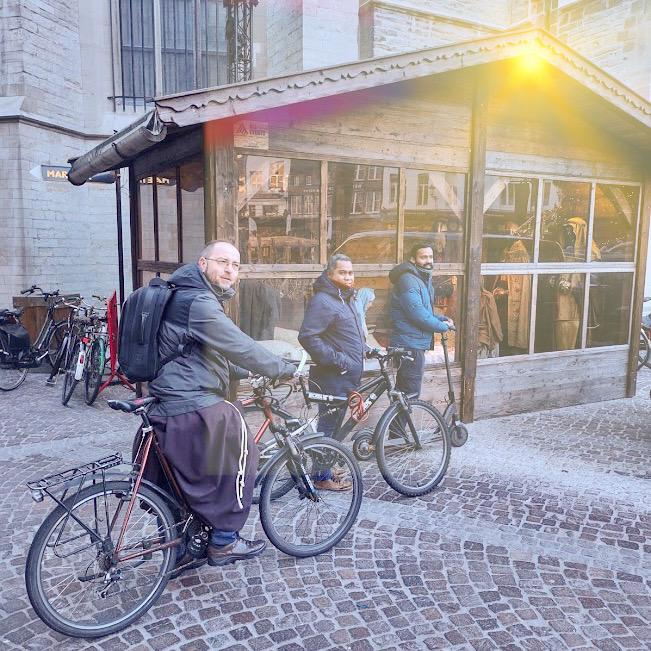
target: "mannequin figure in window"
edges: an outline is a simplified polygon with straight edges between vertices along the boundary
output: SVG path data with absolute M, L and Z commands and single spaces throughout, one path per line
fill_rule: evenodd
M 500 344 L 503 338 L 501 323 L 496 303 L 493 294 L 484 287 L 484 276 L 480 281 L 481 285 L 480 296 L 480 318 L 479 325 L 478 358 L 490 358 L 499 356 Z
M 527 274 L 507 274 L 499 277 L 493 292 L 502 324 L 506 322 L 506 345 L 503 351 L 505 355 L 526 354 L 529 346 L 529 331 L 530 309 L 532 286 L 532 276 Z M 515 263 L 527 263 L 531 261 L 530 255 L 522 240 L 518 238 L 507 251 L 502 262 Z M 517 235 L 518 224 L 510 223 L 505 226 L 511 235 Z

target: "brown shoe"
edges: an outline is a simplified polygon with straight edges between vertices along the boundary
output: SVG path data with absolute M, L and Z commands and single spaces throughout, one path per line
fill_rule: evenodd
M 233 543 L 223 546 L 208 545 L 207 554 L 209 566 L 221 566 L 230 564 L 240 560 L 246 560 L 254 557 L 262 553 L 266 547 L 266 542 L 258 540 L 250 541 L 239 537 Z
M 331 479 L 318 481 L 313 481 L 314 485 L 317 490 L 341 492 L 339 491 L 347 491 L 352 489 L 352 482 L 344 479 L 340 476 L 335 475 Z

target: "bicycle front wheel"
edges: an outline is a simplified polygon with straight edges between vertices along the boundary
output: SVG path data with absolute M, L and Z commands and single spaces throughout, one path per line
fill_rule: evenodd
M 86 369 L 85 380 L 85 400 L 87 405 L 92 405 L 98 395 L 102 382 L 105 363 L 105 343 L 102 338 L 98 338 L 92 344 Z
M 297 557 L 307 557 L 324 553 L 336 545 L 348 533 L 356 518 L 362 501 L 363 485 L 360 469 L 352 453 L 340 443 L 328 437 L 317 437 L 302 441 L 294 441 L 299 453 L 297 458 L 293 458 L 288 448 L 284 448 L 264 478 L 259 506 L 261 522 L 267 536 L 274 546 L 286 554 Z M 314 489 L 311 478 L 316 470 L 330 467 L 341 484 L 350 484 L 349 490 L 334 492 Z
M 64 363 L 64 374 L 62 392 L 62 397 L 61 401 L 64 406 L 68 403 L 78 383 L 75 377 L 76 368 L 82 345 L 81 341 L 76 339 L 68 343 L 69 344 Z
M 638 370 L 642 368 L 645 364 L 648 365 L 651 354 L 651 343 L 644 330 L 640 330 L 640 341 L 638 355 Z
M 28 368 L 20 368 L 10 362 L 0 362 L 0 391 L 10 391 L 19 387 L 25 380 L 28 372 Z
M 130 560 L 116 562 L 113 553 L 126 513 L 133 486 L 128 481 L 111 481 L 89 486 L 54 509 L 39 528 L 30 548 L 26 562 L 25 577 L 28 596 L 37 615 L 51 628 L 68 636 L 94 638 L 112 634 L 125 628 L 148 610 L 163 591 L 175 562 L 176 551 L 173 547 L 147 553 Z M 162 498 L 147 487 L 141 486 L 138 492 L 138 502 L 128 521 L 121 556 L 136 553 L 170 541 L 175 537 L 175 524 L 172 514 Z
M 450 445 L 449 434 L 444 419 L 434 407 L 425 401 L 413 399 L 409 401 L 409 407 L 405 410 L 399 402 L 394 403 L 385 412 L 376 426 L 375 436 L 376 442 L 376 458 L 381 474 L 389 486 L 401 494 L 408 496 L 422 496 L 432 491 L 442 480 L 448 467 L 450 456 Z

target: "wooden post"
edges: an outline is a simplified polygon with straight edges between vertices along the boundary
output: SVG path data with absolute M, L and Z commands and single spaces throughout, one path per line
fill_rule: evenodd
M 131 266 L 132 276 L 132 289 L 134 290 L 139 287 L 138 261 L 140 253 L 140 223 L 141 219 L 140 215 L 139 188 L 139 184 L 135 175 L 133 165 L 129 166 L 129 191 L 130 213 Z
M 471 152 L 466 237 L 466 268 L 462 334 L 465 344 L 463 359 L 461 418 L 466 422 L 471 422 L 474 418 L 474 403 L 480 309 L 480 282 L 483 224 L 483 210 L 486 156 L 487 108 L 487 94 L 485 81 L 477 75 L 474 92 L 471 125 Z
M 398 209 L 397 232 L 396 260 L 398 264 L 402 263 L 404 259 L 404 226 L 405 214 L 406 192 L 406 169 L 402 166 L 399 170 L 398 201 Z
M 640 222 L 638 230 L 637 255 L 637 260 L 631 319 L 630 346 L 628 363 L 626 397 L 634 397 L 636 393 L 636 388 L 638 357 L 640 334 L 639 336 L 642 310 L 642 301 L 644 294 L 646 265 L 650 224 L 651 220 L 651 177 L 647 177 L 642 187 Z
M 320 163 L 320 202 L 319 257 L 319 262 L 324 265 L 326 264 L 328 259 L 327 240 L 327 229 L 328 217 L 327 213 L 328 205 L 328 164 L 325 160 Z

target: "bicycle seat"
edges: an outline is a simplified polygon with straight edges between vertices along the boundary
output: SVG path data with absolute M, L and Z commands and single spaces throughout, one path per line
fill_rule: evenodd
M 19 318 L 22 314 L 25 308 L 21 307 L 13 310 L 9 309 L 0 309 L 0 318 L 6 318 L 10 317 Z
M 141 408 L 142 408 L 159 401 L 157 397 L 146 397 L 144 398 L 138 398 L 130 401 L 114 400 L 108 400 L 107 403 L 110 408 L 128 413 L 132 413 Z

